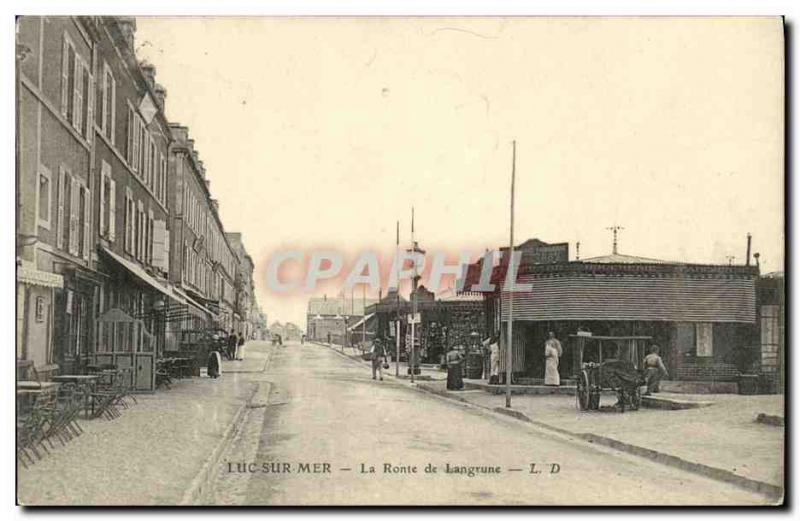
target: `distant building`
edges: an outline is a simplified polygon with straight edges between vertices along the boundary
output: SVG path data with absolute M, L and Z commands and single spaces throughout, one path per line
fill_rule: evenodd
M 364 309 L 377 302 L 376 299 L 366 299 L 354 297 L 349 298 L 343 297 L 329 299 L 325 296 L 321 298 L 311 298 L 308 303 L 306 319 L 306 330 L 309 339 L 324 342 L 329 340 L 340 345 L 343 341 L 349 344 L 353 341 L 360 341 L 360 335 L 355 338 L 347 330 L 364 317 Z

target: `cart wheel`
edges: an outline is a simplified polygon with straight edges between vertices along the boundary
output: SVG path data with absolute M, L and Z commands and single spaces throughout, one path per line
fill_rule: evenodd
M 578 406 L 579 410 L 587 410 L 591 408 L 591 394 L 588 373 L 584 369 L 578 376 L 576 393 Z
M 600 392 L 598 388 L 590 392 L 590 403 L 589 407 L 593 410 L 599 410 L 600 406 Z
M 637 410 L 640 408 L 642 399 L 641 390 L 638 386 L 632 392 L 630 398 L 630 406 L 631 410 Z

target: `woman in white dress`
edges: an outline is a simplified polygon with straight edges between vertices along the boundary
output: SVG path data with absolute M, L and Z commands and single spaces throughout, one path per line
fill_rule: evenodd
M 556 386 L 560 386 L 560 379 L 558 369 L 559 359 L 563 352 L 561 344 L 559 340 L 555 338 L 555 334 L 551 331 L 548 339 L 545 343 L 545 377 L 544 381 L 545 385 Z

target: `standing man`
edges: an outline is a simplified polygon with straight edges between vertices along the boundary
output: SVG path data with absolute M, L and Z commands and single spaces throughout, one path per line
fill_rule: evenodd
M 662 377 L 669 377 L 668 372 L 659 353 L 659 346 L 654 344 L 650 348 L 649 353 L 644 360 L 644 365 L 646 373 L 647 391 L 645 395 L 650 395 L 659 392 L 659 385 Z
M 376 372 L 382 382 L 383 379 L 382 372 L 382 367 L 385 361 L 386 353 L 383 341 L 380 339 L 376 338 L 371 349 L 371 357 L 372 379 L 376 379 Z
M 562 347 L 560 341 L 555 337 L 555 333 L 551 331 L 548 334 L 548 338 L 545 343 L 545 377 L 544 384 L 551 386 L 560 386 L 560 378 L 558 370 L 559 360 L 563 353 Z

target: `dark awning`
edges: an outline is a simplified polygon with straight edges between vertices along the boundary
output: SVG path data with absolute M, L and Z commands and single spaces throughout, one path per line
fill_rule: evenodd
M 694 277 L 614 275 L 576 275 L 539 277 L 521 275 L 518 283 L 532 283 L 532 291 L 514 294 L 514 319 L 533 321 L 579 320 L 705 322 L 722 322 L 753 323 L 755 319 L 755 281 L 753 277 Z M 502 319 L 507 321 L 508 305 L 508 294 L 504 292 L 502 298 Z

